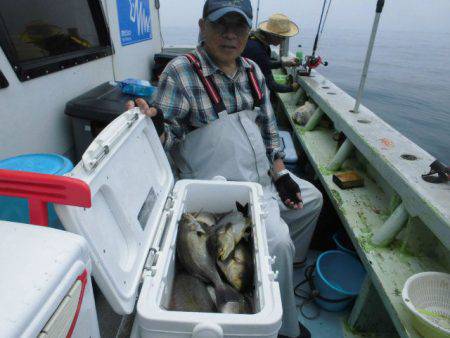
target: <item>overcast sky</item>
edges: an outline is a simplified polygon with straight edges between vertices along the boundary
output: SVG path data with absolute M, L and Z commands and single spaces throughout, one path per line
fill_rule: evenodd
M 381 29 L 386 30 L 405 31 L 450 32 L 450 0 L 386 0 L 381 23 Z M 327 23 L 327 29 L 339 28 L 348 29 L 358 29 L 371 26 L 375 10 L 376 0 L 333 0 Z M 260 0 L 260 21 L 265 19 L 271 14 L 279 12 L 289 16 L 305 30 L 316 29 L 323 0 Z M 204 0 L 161 0 L 161 18 L 163 27 L 177 26 L 182 27 L 189 27 L 196 24 L 201 14 Z M 255 18 L 256 16 L 257 0 L 252 0 Z

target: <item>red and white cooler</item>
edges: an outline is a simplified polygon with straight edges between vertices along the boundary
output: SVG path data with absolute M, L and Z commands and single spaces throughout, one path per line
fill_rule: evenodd
M 25 224 L 0 221 L 0 265 L 1 269 L 0 278 L 0 337 L 37 337 L 41 338 L 52 337 L 100 337 L 90 275 L 91 263 L 87 243 L 82 237 L 74 234 L 54 229 Z

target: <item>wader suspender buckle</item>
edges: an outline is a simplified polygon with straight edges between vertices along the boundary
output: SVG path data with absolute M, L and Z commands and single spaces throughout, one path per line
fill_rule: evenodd
M 252 67 L 247 69 L 247 73 L 251 86 L 251 90 L 254 102 L 254 107 L 260 107 L 262 103 L 263 98 L 263 94 L 256 77 L 255 72 L 254 66 L 250 63 L 249 59 L 245 58 L 243 59 Z
M 201 68 L 201 64 L 195 55 L 191 53 L 185 55 L 189 61 L 192 65 L 195 71 L 199 77 L 212 103 L 215 112 L 218 117 L 220 112 L 226 111 L 225 106 L 215 84 L 212 80 L 211 76 L 205 77 Z
M 204 86 L 208 96 L 212 102 L 213 108 L 218 117 L 221 112 L 226 111 L 225 106 L 214 81 L 212 75 L 205 77 L 201 68 L 201 64 L 197 57 L 194 54 L 190 53 L 185 55 L 191 64 L 192 64 L 193 68 L 199 77 L 201 81 Z M 254 72 L 254 68 L 252 65 L 247 71 L 248 78 L 249 78 L 252 95 L 254 102 L 254 107 L 260 107 L 261 103 L 262 103 L 263 95 Z M 245 60 L 246 62 L 250 64 L 246 58 Z

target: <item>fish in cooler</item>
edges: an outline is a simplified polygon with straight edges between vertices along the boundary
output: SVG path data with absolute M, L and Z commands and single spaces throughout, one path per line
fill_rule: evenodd
M 196 220 L 201 223 L 203 223 L 211 227 L 215 226 L 216 222 L 217 222 L 217 218 L 214 214 L 206 212 L 199 212 L 199 213 L 195 215 Z
M 238 202 L 236 202 L 237 209 L 238 211 L 228 213 L 220 219 L 215 227 L 215 230 L 212 241 L 216 247 L 217 253 L 217 258 L 220 260 L 226 260 L 233 251 L 235 247 L 242 239 L 250 234 L 251 230 L 251 220 L 248 216 L 248 203 L 244 207 Z
M 223 283 L 216 268 L 215 262 L 213 258 L 209 253 L 207 249 L 207 242 L 210 232 L 207 226 L 197 221 L 194 215 L 189 213 L 183 214 L 179 223 L 177 243 L 177 254 L 180 262 L 185 270 L 192 275 L 202 280 L 207 283 L 212 283 L 217 291 L 217 288 L 223 288 Z
M 182 312 L 186 303 L 186 311 L 195 311 L 200 308 L 207 310 L 199 312 L 212 312 L 216 311 L 224 313 L 252 313 L 252 306 L 249 297 L 240 292 L 250 291 L 253 285 L 253 262 L 248 240 L 240 241 L 251 233 L 251 221 L 245 216 L 248 212 L 248 205 L 244 207 L 237 203 L 239 212 L 233 212 L 223 215 L 217 224 L 214 223 L 219 216 L 209 213 L 183 213 L 178 225 L 178 234 L 176 247 L 179 264 L 184 271 L 180 281 L 175 281 L 172 297 L 175 301 L 172 308 Z M 183 286 L 190 281 L 183 275 L 184 274 L 196 279 L 195 284 L 202 290 L 197 293 L 192 292 L 192 297 L 202 297 L 212 301 L 215 306 L 214 308 L 203 303 L 197 304 L 191 299 L 183 299 L 180 290 L 188 290 L 191 286 Z M 220 261 L 220 249 L 230 250 L 225 261 Z M 213 291 L 208 292 L 207 285 L 213 286 Z M 219 273 L 220 268 L 224 278 Z M 176 302 L 177 298 L 182 300 Z M 223 229 L 227 230 L 224 234 Z
M 194 214 L 186 213 L 182 215 L 179 225 L 177 244 L 177 254 L 179 261 L 186 272 L 194 276 L 207 283 L 211 283 L 214 287 L 219 309 L 229 300 L 235 301 L 236 297 L 230 288 L 228 288 L 219 275 L 214 259 L 209 252 L 207 248 L 207 242 L 212 230 L 206 225 L 197 221 Z
M 197 278 L 186 273 L 181 272 L 176 275 L 174 280 L 169 308 L 170 310 L 175 311 L 200 312 L 216 312 L 216 306 L 207 289 L 206 284 Z
M 253 265 L 253 261 L 248 243 L 244 240 L 237 245 L 235 249 L 232 253 L 225 261 L 217 260 L 217 264 L 220 269 L 227 280 L 233 287 L 239 291 L 245 291 L 250 289 L 253 285 L 253 276 L 254 272 Z

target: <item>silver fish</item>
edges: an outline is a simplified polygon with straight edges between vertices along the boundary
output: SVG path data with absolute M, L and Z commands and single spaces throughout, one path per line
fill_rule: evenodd
M 177 249 L 177 253 L 179 260 L 185 271 L 194 276 L 207 283 L 211 283 L 214 287 L 217 308 L 220 312 L 227 311 L 226 313 L 246 313 L 251 310 L 251 306 L 248 305 L 248 301 L 236 290 L 223 282 L 219 274 L 215 263 L 215 259 L 208 249 L 208 243 L 212 233 L 214 233 L 213 229 L 204 224 L 198 222 L 192 214 L 186 213 L 182 215 L 178 226 Z
M 251 301 L 246 297 L 230 286 L 226 286 L 224 294 L 226 298 L 222 300 L 220 295 L 216 295 L 217 301 L 217 305 L 219 312 L 223 313 L 234 314 L 249 314 L 253 313 L 252 308 Z
M 207 283 L 212 283 L 216 289 L 219 288 L 219 289 L 223 288 L 223 283 L 217 270 L 215 260 L 210 254 L 207 248 L 207 242 L 209 234 L 208 227 L 195 219 L 194 215 L 187 213 L 183 214 L 179 223 L 177 242 L 177 254 L 180 262 L 187 272 Z
M 215 225 L 217 221 L 215 215 L 211 213 L 205 212 L 200 212 L 194 216 L 198 222 L 201 222 L 211 227 Z
M 232 212 L 221 218 L 217 224 L 215 234 L 215 240 L 217 248 L 217 258 L 222 261 L 226 260 L 233 251 L 236 245 L 246 236 L 251 232 L 251 219 L 246 216 L 247 212 L 238 211 L 236 212 Z M 237 203 L 238 207 L 238 210 L 243 209 L 239 208 L 240 204 Z M 248 205 L 246 205 L 245 209 L 248 211 Z
M 230 284 L 239 291 L 249 290 L 253 285 L 254 269 L 252 257 L 250 251 L 250 249 L 245 241 L 241 241 L 235 248 L 233 252 L 225 261 L 217 260 L 217 264 Z
M 178 273 L 175 277 L 169 307 L 170 310 L 175 311 L 198 312 L 216 312 L 216 307 L 206 287 L 205 283 L 194 277 L 185 273 Z

